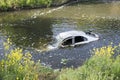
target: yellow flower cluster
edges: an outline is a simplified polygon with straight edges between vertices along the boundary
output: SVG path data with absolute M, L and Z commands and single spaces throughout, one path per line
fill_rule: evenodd
M 108 45 L 110 46 L 107 46 L 99 48 L 93 49 L 95 54 L 95 55 L 100 56 L 106 56 L 110 57 L 114 54 L 114 50 L 118 47 L 116 46 L 112 47 L 112 45 Z
M 11 66 L 12 65 L 21 60 L 23 56 L 22 51 L 23 50 L 18 48 L 16 49 L 11 51 L 10 54 L 7 55 L 7 59 L 10 61 L 8 62 Z
M 23 55 L 22 51 L 23 50 L 18 48 L 13 50 L 5 56 L 6 58 L 0 61 L 0 71 L 5 72 L 7 74 L 8 72 L 8 74 L 13 71 L 14 74 L 15 72 L 15 75 L 19 75 L 15 77 L 16 79 L 17 80 L 38 80 L 39 76 L 39 65 L 38 65 L 32 60 L 30 59 L 32 59 L 32 55 L 29 53 L 25 53 L 25 55 Z M 22 74 L 24 76 L 18 76 Z
M 12 50 L 10 54 L 8 54 L 8 58 L 11 59 L 13 59 L 17 61 L 21 59 L 23 54 L 22 53 L 22 49 L 16 48 L 18 49 Z
M 45 69 L 47 72 L 52 72 L 50 71 L 46 68 L 42 66 L 41 65 L 39 61 L 38 62 L 34 62 L 32 59 L 32 55 L 28 52 L 23 54 L 23 50 L 19 48 L 17 48 L 12 50 L 10 49 L 10 45 L 11 43 L 9 38 L 5 44 L 4 42 L 5 51 L 5 55 L 4 60 L 3 58 L 0 62 L 0 74 L 3 74 L 1 79 L 8 80 L 39 80 L 39 75 L 43 75 L 45 76 L 48 74 L 46 73 L 43 74 L 41 71 L 42 69 L 43 73 Z M 14 76 L 13 74 L 14 72 Z

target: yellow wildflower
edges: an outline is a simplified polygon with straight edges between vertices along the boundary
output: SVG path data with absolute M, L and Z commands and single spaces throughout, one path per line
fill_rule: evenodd
M 102 56 L 106 56 L 110 57 L 114 54 L 114 50 L 118 47 L 116 46 L 112 47 L 112 45 L 108 45 L 110 46 L 100 47 L 102 48 L 93 49 L 95 53 L 95 55 Z

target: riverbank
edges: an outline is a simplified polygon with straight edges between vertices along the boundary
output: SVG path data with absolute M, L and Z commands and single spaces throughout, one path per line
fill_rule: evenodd
M 44 8 L 52 6 L 58 6 L 66 3 L 70 1 L 71 0 L 14 0 L 16 1 L 12 0 L 1 0 L 0 3 L 0 11 L 12 11 L 17 10 L 28 9 L 32 9 L 36 8 L 34 9 L 39 8 Z
M 103 0 L 105 1 L 101 0 L 86 0 L 88 1 L 80 0 L 14 0 L 16 1 L 12 0 L 1 0 L 0 3 L 0 12 L 9 11 L 14 11 L 21 10 L 26 9 L 24 10 L 29 9 L 33 9 L 42 8 L 53 7 L 57 7 L 62 5 L 65 4 L 72 3 L 70 2 L 76 3 L 80 3 L 84 4 L 85 3 L 102 3 L 100 2 L 104 3 L 108 2 L 112 2 L 114 0 Z

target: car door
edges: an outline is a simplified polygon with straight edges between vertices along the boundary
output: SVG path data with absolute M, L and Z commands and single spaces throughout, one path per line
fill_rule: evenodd
M 73 37 L 69 37 L 65 39 L 64 39 L 61 44 L 61 47 L 73 46 L 74 41 L 73 43 Z

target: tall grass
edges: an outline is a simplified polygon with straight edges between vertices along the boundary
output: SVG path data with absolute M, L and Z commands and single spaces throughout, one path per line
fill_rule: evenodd
M 96 49 L 94 49 L 94 51 L 95 55 L 91 58 L 82 66 L 77 69 L 70 68 L 68 69 L 63 69 L 60 74 L 57 78 L 56 80 L 120 80 L 120 58 L 119 54 L 116 58 L 113 58 L 112 55 L 113 55 L 116 48 L 117 47 L 112 47 L 111 45 L 109 46 Z
M 5 45 L 5 50 L 7 50 L 7 51 L 4 51 L 7 53 L 4 58 L 0 61 L 0 80 L 53 80 L 54 76 L 54 73 L 52 69 L 41 65 L 39 61 L 38 62 L 34 62 L 32 59 L 32 55 L 29 53 L 27 53 L 23 54 L 22 49 L 17 48 L 13 50 L 10 50 L 9 52 L 8 48 L 9 50 L 9 45 L 7 44 L 11 42 L 8 41 L 8 43 L 7 43 L 3 44 Z

